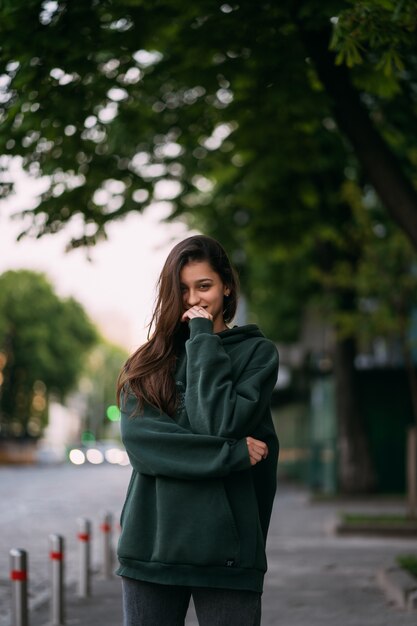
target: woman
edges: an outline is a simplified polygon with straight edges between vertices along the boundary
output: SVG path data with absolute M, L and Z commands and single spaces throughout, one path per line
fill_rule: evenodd
M 277 378 L 278 358 L 275 346 L 253 325 L 228 327 L 237 310 L 237 279 L 224 250 L 218 242 L 206 236 L 193 236 L 177 244 L 168 256 L 158 283 L 159 290 L 151 325 L 154 329 L 151 338 L 128 359 L 118 381 L 118 397 L 122 415 L 122 436 L 133 470 L 121 519 L 122 531 L 118 548 L 120 566 L 117 573 L 123 577 L 124 626 L 182 626 L 192 594 L 200 626 L 255 626 L 260 623 L 261 596 L 266 565 L 265 544 L 275 491 L 278 444 L 269 409 L 271 395 Z

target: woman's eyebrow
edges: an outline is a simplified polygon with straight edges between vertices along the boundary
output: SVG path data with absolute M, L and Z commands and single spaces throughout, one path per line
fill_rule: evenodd
M 195 285 L 196 284 L 204 282 L 213 282 L 213 279 L 209 278 L 201 278 L 194 281 Z M 181 282 L 181 286 L 188 286 L 185 283 Z

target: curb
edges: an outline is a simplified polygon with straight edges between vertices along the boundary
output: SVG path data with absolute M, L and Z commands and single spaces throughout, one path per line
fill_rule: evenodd
M 417 579 L 405 570 L 398 566 L 391 566 L 382 568 L 377 571 L 377 582 L 379 586 L 383 591 L 388 600 L 392 602 L 401 608 L 410 610 L 417 609 Z
M 367 536 L 399 538 L 409 539 L 410 538 L 417 537 L 417 526 L 415 522 L 400 525 L 386 524 L 381 523 L 379 524 L 359 523 L 351 524 L 340 522 L 334 526 L 334 532 L 340 536 L 359 536 L 357 535 Z

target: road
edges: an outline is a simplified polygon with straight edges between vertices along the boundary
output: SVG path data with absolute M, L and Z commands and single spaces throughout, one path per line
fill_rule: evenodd
M 93 527 L 93 541 L 92 545 L 93 563 L 96 567 L 100 562 L 100 553 L 99 528 L 102 514 L 107 511 L 112 512 L 117 520 L 122 506 L 130 474 L 130 468 L 109 465 L 97 466 L 82 466 L 61 465 L 55 466 L 20 467 L 0 467 L 0 626 L 9 626 L 9 550 L 13 547 L 27 550 L 29 555 L 29 597 L 34 599 L 45 593 L 48 588 L 49 567 L 48 558 L 49 549 L 48 542 L 48 535 L 54 533 L 64 535 L 66 542 L 66 577 L 68 581 L 76 580 L 77 564 L 77 517 L 86 517 L 92 520 Z

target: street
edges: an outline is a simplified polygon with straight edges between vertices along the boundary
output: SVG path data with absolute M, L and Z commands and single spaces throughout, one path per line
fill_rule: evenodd
M 401 502 L 371 498 L 357 501 L 335 500 L 312 504 L 306 490 L 279 484 L 268 541 L 269 570 L 267 574 L 263 602 L 263 626 L 350 626 L 416 626 L 417 612 L 406 612 L 389 605 L 375 581 L 377 568 L 392 563 L 398 554 L 416 551 L 416 540 L 357 538 L 338 538 L 329 531 L 339 511 L 383 511 L 389 513 L 403 510 Z M 75 580 L 77 563 L 76 520 L 79 516 L 90 517 L 94 526 L 93 563 L 99 564 L 98 529 L 102 512 L 109 510 L 118 517 L 130 474 L 129 468 L 106 466 L 72 467 L 67 465 L 54 467 L 0 468 L 0 495 L 2 504 L 0 516 L 0 591 L 1 607 L 0 626 L 9 626 L 8 612 L 8 552 L 11 547 L 26 548 L 29 553 L 30 591 L 32 598 L 46 592 L 48 577 L 48 534 L 63 533 L 67 542 L 67 580 Z M 195 617 L 191 609 L 186 626 L 196 626 Z M 121 626 L 115 618 L 102 626 Z M 119 584 L 115 579 L 115 593 L 118 594 Z M 94 623 L 90 613 L 89 622 Z

